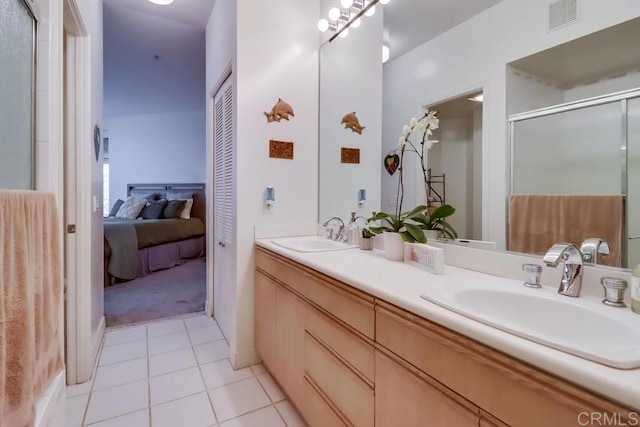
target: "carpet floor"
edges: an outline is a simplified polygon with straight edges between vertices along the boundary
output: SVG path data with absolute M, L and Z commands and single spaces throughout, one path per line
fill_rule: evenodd
M 206 258 L 198 258 L 182 265 L 166 270 L 155 272 L 147 276 L 105 288 L 104 297 L 104 307 L 107 326 L 130 324 L 189 313 L 203 311 L 206 297 Z

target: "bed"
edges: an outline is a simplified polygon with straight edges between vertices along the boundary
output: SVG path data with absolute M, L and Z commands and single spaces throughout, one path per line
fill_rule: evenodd
M 146 207 L 169 200 L 169 204 L 187 203 L 187 200 L 192 199 L 189 218 L 156 218 L 156 215 L 145 215 L 145 219 L 139 217 L 135 219 L 109 217 L 104 219 L 104 286 L 145 276 L 156 271 L 175 267 L 191 259 L 203 256 L 205 252 L 206 218 L 205 184 L 161 184 L 127 184 L 127 198 L 132 197 L 139 201 L 143 199 L 148 200 Z M 112 216 L 119 209 L 115 209 L 111 211 Z M 180 204 L 180 210 L 186 205 Z

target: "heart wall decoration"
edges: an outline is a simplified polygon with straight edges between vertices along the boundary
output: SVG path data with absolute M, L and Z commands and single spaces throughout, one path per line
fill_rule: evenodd
M 393 175 L 399 167 L 400 159 L 399 155 L 395 154 L 388 154 L 384 159 L 384 166 L 387 171 L 390 175 Z

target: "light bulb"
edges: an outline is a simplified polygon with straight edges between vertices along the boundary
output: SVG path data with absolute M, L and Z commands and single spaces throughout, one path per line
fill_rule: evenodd
M 380 3 L 383 5 L 385 5 L 389 3 L 391 1 L 389 0 L 379 0 L 379 4 Z
M 384 45 L 382 45 L 382 62 L 384 63 L 388 61 L 390 55 L 390 51 L 388 46 Z
M 376 5 L 372 6 L 365 12 L 365 16 L 370 17 L 374 15 L 375 13 L 375 6 Z
M 319 30 L 322 32 L 326 32 L 329 28 L 329 22 L 327 19 L 323 18 L 319 20 L 317 25 Z
M 358 18 L 351 23 L 351 28 L 358 28 L 360 26 L 361 22 L 361 18 Z
M 340 10 L 336 7 L 332 7 L 328 12 L 328 14 L 329 20 L 333 21 L 337 21 L 340 18 L 341 14 Z
M 149 2 L 160 5 L 168 5 L 172 3 L 173 3 L 174 0 L 148 0 Z
M 349 28 L 345 29 L 340 33 L 340 37 L 343 38 L 347 37 L 349 33 L 349 29 L 347 29 Z
M 354 1 L 352 0 L 341 0 L 341 6 L 346 9 L 348 9 L 353 5 Z

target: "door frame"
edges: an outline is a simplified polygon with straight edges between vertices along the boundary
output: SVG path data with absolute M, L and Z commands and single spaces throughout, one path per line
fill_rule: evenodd
M 65 218 L 64 229 L 66 246 L 65 253 L 66 288 L 65 309 L 65 358 L 67 373 L 67 384 L 78 384 L 90 380 L 102 336 L 101 331 L 96 339 L 97 344 L 91 340 L 91 261 L 84 259 L 80 261 L 80 254 L 91 254 L 91 214 L 79 207 L 91 206 L 91 162 L 91 146 L 85 142 L 91 139 L 91 71 L 90 40 L 77 4 L 78 0 L 64 0 L 63 22 L 66 46 L 63 60 L 64 64 L 63 79 L 64 103 L 65 199 Z M 67 225 L 75 223 L 76 233 L 68 233 Z

